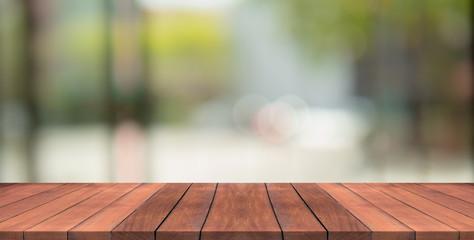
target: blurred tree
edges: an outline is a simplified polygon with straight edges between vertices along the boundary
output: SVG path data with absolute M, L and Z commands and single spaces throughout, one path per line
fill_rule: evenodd
M 47 1 L 40 4 L 38 1 L 30 0 L 22 0 L 22 3 L 24 11 L 23 53 L 23 68 L 22 75 L 21 101 L 24 105 L 27 113 L 28 123 L 26 137 L 25 151 L 27 163 L 27 172 L 28 180 L 33 182 L 37 180 L 37 164 L 35 156 L 35 147 L 37 136 L 37 132 L 39 125 L 39 117 L 37 93 L 38 73 L 38 69 L 37 62 L 41 60 L 39 53 L 38 45 L 39 37 L 38 32 L 40 28 L 39 24 L 43 22 L 48 3 Z
M 148 115 L 149 109 L 148 104 L 148 92 L 146 72 L 143 68 L 143 62 L 145 58 L 141 55 L 145 54 L 142 46 L 146 43 L 143 38 L 147 36 L 142 32 L 143 27 L 142 18 L 143 11 L 141 12 L 135 1 L 115 1 L 107 0 L 106 9 L 108 17 L 106 30 L 109 43 L 107 51 L 109 66 L 110 73 L 108 89 L 111 100 L 115 103 L 111 106 L 109 102 L 109 108 L 116 108 L 109 114 L 114 118 L 114 121 L 129 119 L 137 120 L 140 124 L 145 125 L 148 120 Z
M 115 154 L 112 159 L 113 179 L 122 180 L 127 176 L 134 175 L 134 170 L 124 168 L 130 164 L 136 166 L 143 166 L 147 164 L 144 156 L 131 154 L 131 156 L 118 156 L 120 150 L 128 147 L 133 151 L 134 147 L 127 143 L 128 139 L 123 139 L 128 130 L 134 129 L 136 139 L 132 142 L 139 144 L 142 136 L 140 132 L 145 132 L 150 121 L 151 109 L 151 103 L 149 99 L 149 81 L 147 64 L 148 60 L 147 46 L 148 42 L 147 13 L 140 9 L 136 1 L 121 1 L 107 0 L 105 5 L 106 11 L 106 45 L 105 49 L 107 76 L 107 105 L 108 121 L 111 127 Z M 137 169 L 136 176 L 146 174 L 144 169 Z
M 289 31 L 303 47 L 308 57 L 317 61 L 323 55 L 341 52 L 351 54 L 354 59 L 357 73 L 355 94 L 372 99 L 382 114 L 378 120 L 379 124 L 398 124 L 397 116 L 409 115 L 408 124 L 404 125 L 407 138 L 405 144 L 419 150 L 431 142 L 426 138 L 434 138 L 432 121 L 454 114 L 459 127 L 455 128 L 447 121 L 438 131 L 446 133 L 435 137 L 443 139 L 443 135 L 457 136 L 457 140 L 452 138 L 444 144 L 445 149 L 454 140 L 459 144 L 454 150 L 464 152 L 469 148 L 470 111 L 466 110 L 471 106 L 471 100 L 459 102 L 456 95 L 449 93 L 453 83 L 449 80 L 454 68 L 469 59 L 470 51 L 470 26 L 469 17 L 471 13 L 470 0 L 449 1 L 439 0 L 430 1 L 390 0 L 381 1 L 350 0 L 324 1 L 297 0 L 293 1 L 280 1 L 280 10 Z
M 152 88 L 159 110 L 155 119 L 161 122 L 174 123 L 185 121 L 190 113 L 200 105 L 224 93 L 229 86 L 229 57 L 230 53 L 223 19 L 221 15 L 210 12 L 188 11 L 184 10 L 164 9 L 160 10 L 150 9 L 147 13 L 149 24 L 147 24 L 149 44 L 147 52 L 150 56 L 150 64 L 154 67 L 150 69 L 150 74 L 153 79 Z

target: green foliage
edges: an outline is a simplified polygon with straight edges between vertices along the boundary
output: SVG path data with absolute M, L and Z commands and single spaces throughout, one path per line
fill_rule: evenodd
M 372 45 L 376 38 L 377 24 L 383 23 L 387 31 L 396 31 L 405 36 L 408 40 L 418 38 L 421 31 L 427 38 L 439 38 L 441 34 L 449 34 L 442 31 L 447 20 L 453 28 L 460 27 L 460 31 L 469 31 L 464 24 L 469 21 L 470 7 L 470 0 L 457 0 L 453 1 L 443 0 L 421 0 L 417 1 L 407 0 L 380 0 L 376 1 L 362 0 L 338 0 L 330 1 L 308 0 L 280 0 L 278 3 L 280 12 L 284 18 L 283 23 L 287 25 L 288 31 L 297 38 L 300 43 L 316 57 L 325 53 L 337 51 L 341 49 L 349 49 L 357 57 L 363 53 L 364 49 Z

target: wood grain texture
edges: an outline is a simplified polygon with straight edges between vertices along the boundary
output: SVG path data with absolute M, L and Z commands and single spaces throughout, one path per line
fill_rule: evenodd
M 201 230 L 211 205 L 213 199 L 217 184 L 207 183 L 195 183 L 190 188 L 180 202 L 166 219 L 156 232 L 156 239 L 175 240 L 199 240 Z
M 13 183 L 0 183 L 0 188 L 6 187 L 7 186 L 15 184 Z
M 177 184 L 150 183 L 56 184 L 15 183 L 0 185 L 0 198 L 7 204 L 0 207 L 0 239 L 59 239 L 82 240 L 141 239 L 176 240 L 193 239 L 197 240 L 230 239 L 270 239 L 302 240 L 307 239 L 333 239 L 420 240 L 461 240 L 474 239 L 473 203 L 469 202 L 474 196 L 473 183 L 439 184 L 329 184 L 252 183 L 248 184 L 183 183 Z
M 462 185 L 457 184 L 435 183 L 423 183 L 421 185 L 435 190 L 455 197 L 468 202 L 472 204 L 474 204 L 474 186 L 466 184 L 464 188 Z
M 139 185 L 136 183 L 131 184 L 129 183 L 125 183 L 123 184 L 117 184 L 108 188 L 86 200 L 85 200 L 66 210 L 38 224 L 24 232 L 24 240 L 67 240 L 67 231 L 119 198 Z
M 112 240 L 119 239 L 127 240 L 140 239 L 154 239 L 155 235 L 155 231 L 175 206 L 188 189 L 191 184 L 185 183 L 169 183 L 164 186 L 133 213 L 129 216 L 112 231 Z
M 0 208 L 0 223 L 10 218 L 20 214 L 43 204 L 50 201 L 72 192 L 78 189 L 87 185 L 87 184 L 83 183 L 79 183 L 75 184 L 74 183 L 70 184 L 64 184 L 60 186 L 46 191 L 32 196 L 12 203 L 4 206 Z
M 90 197 L 100 192 L 113 185 L 114 184 L 91 184 L 71 193 L 25 212 L 0 223 L 0 239 L 23 239 L 23 232 L 41 222 Z
M 424 198 L 405 190 L 392 184 L 387 183 L 385 184 L 369 184 L 373 187 L 393 197 L 418 210 L 459 231 L 460 231 L 460 240 L 465 240 L 474 239 L 474 219 L 471 218 L 430 200 Z
M 60 186 L 61 184 L 54 183 L 50 183 L 36 184 L 30 183 L 32 184 L 19 184 L 6 186 L 0 189 L 0 207 L 14 202 L 31 196 L 50 189 Z
M 474 204 L 461 200 L 452 196 L 432 189 L 418 184 L 410 183 L 398 183 L 393 185 L 395 185 L 432 201 L 436 202 L 449 208 L 459 212 L 472 218 L 474 218 Z
M 316 184 L 308 183 L 295 183 L 293 185 L 298 193 L 323 225 L 324 225 L 328 232 L 328 239 L 331 240 L 347 239 L 362 240 L 371 240 L 371 231 L 356 218 L 347 211 L 342 205 L 337 202 Z
M 260 183 L 238 184 L 223 183 L 218 185 L 215 197 L 210 211 L 202 230 L 201 240 L 219 240 L 223 239 L 232 240 L 245 240 L 249 239 L 258 240 L 267 240 L 282 239 L 282 233 L 271 206 L 264 184 Z
M 68 234 L 68 239 L 73 240 L 110 240 L 112 236 L 111 234 L 112 230 L 141 205 L 166 184 L 162 183 L 144 183 L 139 186 L 119 199 L 95 214 L 69 231 Z
M 319 240 L 327 239 L 327 232 L 321 224 L 305 204 L 294 189 L 289 183 L 269 183 L 267 186 L 267 190 L 275 213 L 282 230 L 283 234 L 285 240 Z
M 343 185 L 371 203 L 392 216 L 407 226 L 416 231 L 415 235 L 417 240 L 457 240 L 458 238 L 459 232 L 452 228 L 423 213 L 388 195 L 372 187 L 365 184 L 350 184 L 344 183 Z
M 415 240 L 415 232 L 394 218 L 370 203 L 342 185 L 333 183 L 323 183 L 318 185 L 329 194 L 369 228 L 372 232 L 372 240 Z

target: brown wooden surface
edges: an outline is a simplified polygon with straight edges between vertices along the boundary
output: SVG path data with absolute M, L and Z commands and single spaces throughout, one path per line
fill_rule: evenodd
M 138 184 L 132 184 L 127 183 L 123 184 L 116 184 L 70 208 L 44 221 L 25 231 L 24 236 L 24 240 L 38 240 L 42 239 L 57 240 L 67 240 L 67 231 L 80 223 L 98 211 L 111 203 L 138 186 Z
M 298 195 L 290 183 L 269 183 L 267 186 L 268 193 L 274 210 L 282 230 L 283 234 L 285 240 L 293 239 L 306 240 L 318 240 L 327 238 L 327 233 L 325 229 Z
M 394 217 L 407 226 L 416 231 L 415 235 L 417 240 L 457 240 L 458 238 L 459 232 L 441 222 L 398 200 L 372 187 L 365 184 L 343 184 L 347 187 L 363 198 L 370 202 L 377 207 Z
M 194 183 L 173 211 L 159 228 L 156 232 L 156 239 L 191 240 L 199 240 L 201 230 L 210 208 L 213 199 L 217 184 Z
M 466 185 L 452 184 L 438 183 L 440 184 L 432 183 L 424 183 L 420 185 L 422 185 L 440 192 L 442 192 L 460 199 L 472 203 L 470 204 L 474 204 L 474 186 L 472 185 Z
M 154 194 L 166 184 L 161 183 L 144 183 L 125 195 L 121 198 L 103 209 L 75 227 L 68 232 L 68 238 L 72 240 L 107 240 L 111 239 L 111 231 L 127 217 Z
M 405 183 L 403 184 L 394 184 L 406 190 L 428 199 L 429 199 L 447 207 L 454 210 L 466 215 L 474 219 L 474 204 L 459 199 L 452 196 L 432 189 L 418 184 Z
M 67 194 L 87 185 L 88 184 L 82 183 L 78 183 L 76 184 L 64 184 L 60 186 L 46 191 L 26 198 L 9 204 L 2 207 L 0 207 L 0 222 L 4 221 L 10 218 L 20 214 L 43 204 Z
M 15 184 L 13 183 L 0 183 L 0 188 L 4 187 Z
M 82 188 L 69 194 L 68 194 L 25 212 L 0 223 L 0 239 L 23 239 L 23 232 L 28 229 L 74 205 L 104 190 L 113 184 L 90 184 Z
M 240 239 L 284 239 L 288 240 L 321 239 L 361 239 L 388 240 L 461 239 L 474 239 L 473 201 L 474 197 L 474 187 L 473 183 L 441 184 L 342 184 L 326 183 L 322 184 L 256 183 L 247 184 L 231 183 L 168 183 L 131 183 L 115 184 L 111 183 L 93 184 L 82 183 L 62 184 L 0 183 L 0 199 L 4 205 L 0 207 L 0 239 L 44 239 L 101 240 L 120 239 L 179 240 Z
M 318 184 L 337 201 L 342 205 L 372 231 L 372 240 L 415 240 L 415 235 L 414 231 L 394 218 L 364 199 L 342 185 L 340 184 L 328 183 Z
M 175 206 L 191 185 L 187 183 L 169 183 L 162 188 L 122 222 L 112 231 L 112 240 L 119 239 L 127 240 L 140 239 L 154 239 L 155 231 Z
M 2 195 L 1 193 L 0 198 L 0 206 L 3 206 L 14 202 L 31 196 L 44 191 L 60 186 L 62 184 L 19 184 L 17 185 L 12 185 L 1 188 Z
M 219 240 L 223 239 L 234 240 L 248 239 L 261 240 L 269 240 L 282 239 L 282 234 L 269 200 L 264 183 L 242 184 L 237 184 L 223 183 L 218 185 L 215 197 L 210 211 L 203 228 L 201 238 L 203 240 Z
M 308 206 L 318 218 L 328 231 L 328 239 L 333 240 L 339 239 L 370 240 L 371 238 L 371 231 L 341 205 L 316 184 L 312 183 L 297 183 L 293 185 L 301 197 L 306 203 Z
M 462 214 L 430 200 L 419 196 L 403 189 L 392 184 L 369 184 L 373 187 L 393 197 L 418 210 L 459 231 L 460 231 L 460 240 L 465 240 L 474 239 L 474 219 Z

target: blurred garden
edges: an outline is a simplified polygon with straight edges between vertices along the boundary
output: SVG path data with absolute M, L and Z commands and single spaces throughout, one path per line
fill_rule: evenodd
M 473 182 L 474 178 L 472 103 L 473 99 L 472 53 L 472 1 L 419 0 L 340 0 L 334 1 L 286 0 L 0 0 L 0 182 L 164 181 L 227 182 L 346 182 L 371 181 Z

